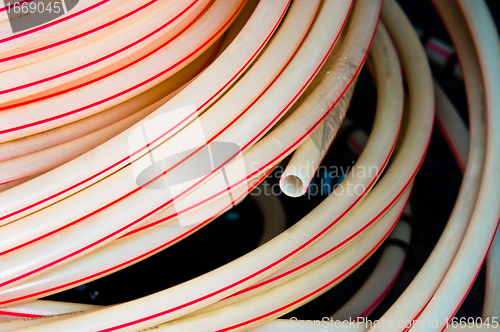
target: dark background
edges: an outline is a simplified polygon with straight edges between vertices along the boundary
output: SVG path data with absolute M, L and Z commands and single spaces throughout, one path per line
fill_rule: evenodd
M 127 269 L 80 287 L 52 296 L 47 299 L 105 305 L 132 300 L 161 290 L 198 276 L 235 259 L 255 248 L 258 242 L 262 228 L 261 216 L 251 200 L 247 199 L 236 207 L 200 231 L 170 248 Z M 418 174 L 410 200 L 414 212 L 413 235 L 408 257 L 403 270 L 395 286 L 370 318 L 377 319 L 388 309 L 411 281 L 425 261 L 438 239 L 452 210 L 460 186 L 461 174 L 445 142 L 439 132 L 435 128 L 427 156 Z M 339 285 L 315 300 L 284 317 L 296 316 L 300 319 L 320 319 L 331 314 L 351 297 L 365 280 L 379 258 L 380 249 L 359 269 Z M 361 74 L 348 115 L 358 126 L 369 132 L 372 124 L 376 101 L 376 88 L 365 69 Z M 451 45 L 446 32 L 429 1 L 399 0 L 402 6 L 414 25 L 424 31 L 423 38 L 435 37 Z M 467 123 L 467 113 L 464 87 L 462 81 L 453 76 L 449 63 L 446 67 L 433 66 L 433 73 Z M 305 197 L 292 199 L 282 194 L 280 198 L 285 207 L 289 225 L 294 224 L 326 197 L 318 195 L 309 200 Z M 457 315 L 459 317 L 481 317 L 484 294 L 484 271 L 482 271 Z M 346 148 L 345 139 L 342 135 L 336 139 L 323 163 L 327 166 L 334 165 L 348 166 L 357 157 Z M 500 2 L 495 0 L 488 1 L 498 27 L 500 18 Z M 267 180 L 272 184 L 278 181 L 275 176 Z

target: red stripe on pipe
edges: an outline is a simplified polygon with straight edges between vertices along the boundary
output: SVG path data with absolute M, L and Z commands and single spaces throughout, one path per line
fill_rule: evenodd
M 132 43 L 100 58 L 85 64 L 66 71 L 40 80 L 15 87 L 0 91 L 0 95 L 20 90 L 43 83 L 51 81 L 89 67 L 112 57 L 125 51 L 138 44 L 159 32 L 174 22 L 182 16 L 200 0 L 194 0 L 191 4 L 170 20 L 158 28 Z M 91 84 L 113 75 L 147 58 L 164 47 L 177 37 L 194 23 L 210 5 L 209 2 L 202 12 L 188 25 L 182 30 L 166 42 L 147 54 L 111 72 L 81 84 L 52 94 L 29 100 L 23 102 L 2 107 L 0 107 L 0 111 L 30 104 L 64 94 L 69 92 Z M 150 3 L 157 2 L 155 0 Z
M 126 18 L 131 16 L 136 13 L 149 6 L 158 0 L 153 0 L 122 16 L 100 26 L 87 31 L 77 35 L 55 43 L 48 45 L 29 51 L 23 53 L 19 53 L 15 55 L 8 57 L 0 59 L 0 63 L 6 62 L 15 59 L 40 52 L 69 42 L 91 34 L 106 27 L 110 26 Z M 30 0 L 28 1 L 34 1 Z

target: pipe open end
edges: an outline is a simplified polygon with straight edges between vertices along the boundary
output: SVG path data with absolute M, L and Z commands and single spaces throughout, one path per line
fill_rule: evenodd
M 295 175 L 291 174 L 286 176 L 285 176 L 280 179 L 280 187 L 283 192 L 288 196 L 293 197 L 297 197 L 301 196 L 305 193 L 307 188 L 306 187 L 303 182 L 301 178 Z

